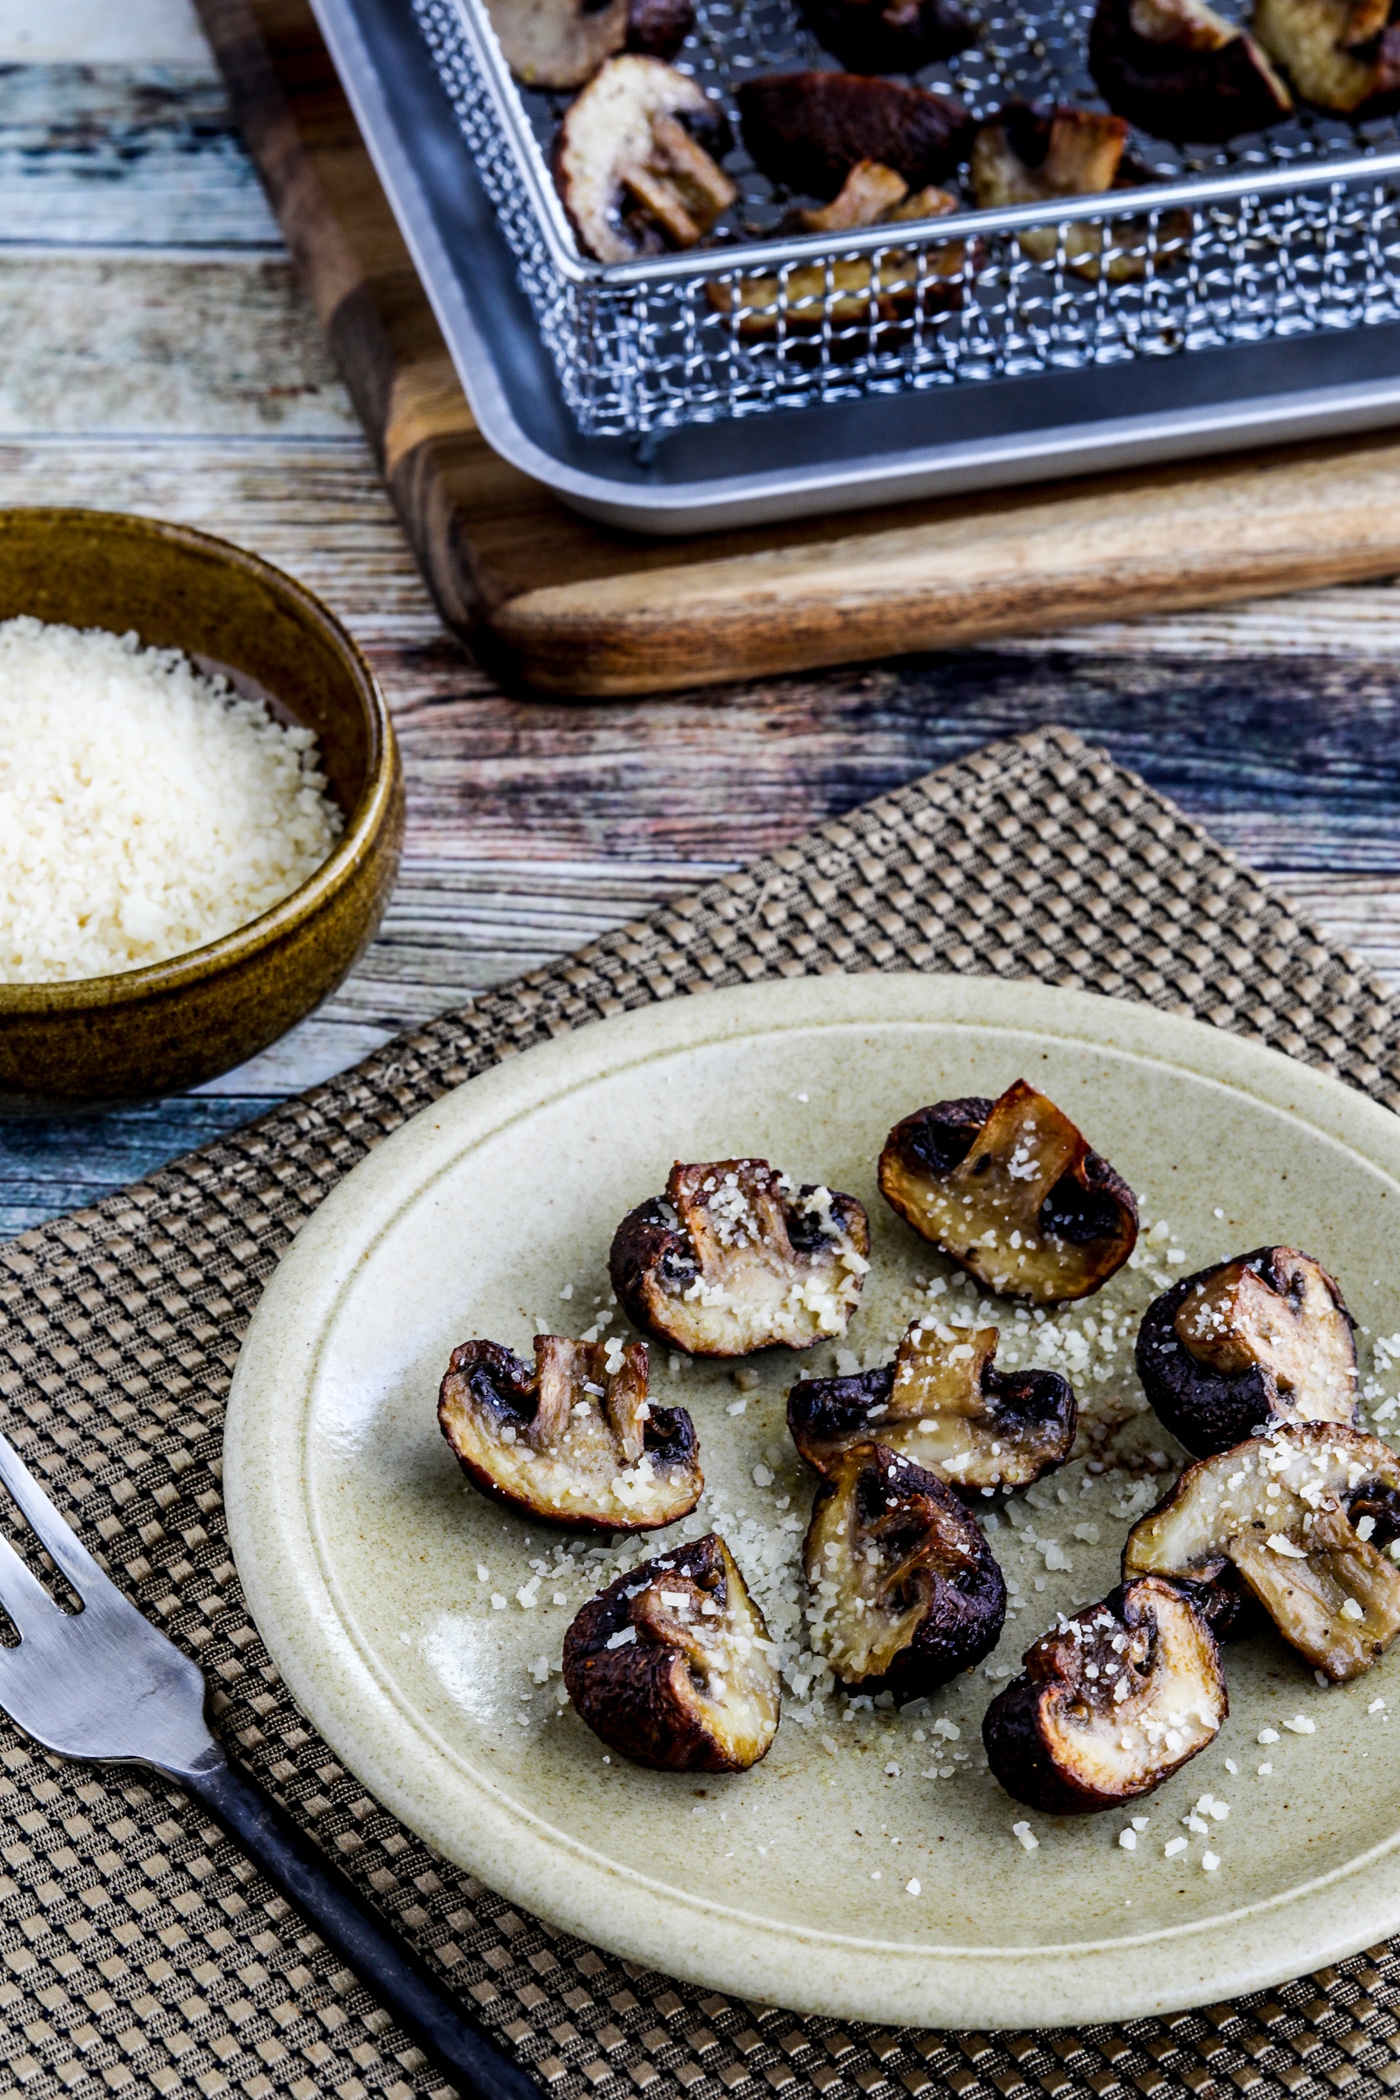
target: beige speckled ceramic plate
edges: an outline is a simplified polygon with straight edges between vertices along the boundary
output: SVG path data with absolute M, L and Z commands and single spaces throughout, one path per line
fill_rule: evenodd
M 1145 1219 L 1166 1223 L 1138 1266 L 1074 1316 L 1081 1397 L 1091 1416 L 1133 1398 L 1130 1335 L 1109 1352 L 1101 1329 L 1138 1313 L 1171 1275 L 1274 1239 L 1302 1245 L 1340 1277 L 1356 1317 L 1378 1336 L 1400 1327 L 1394 1249 L 1400 1202 L 1400 1122 L 1353 1091 L 1238 1038 L 1134 1005 L 992 979 L 874 975 L 812 979 L 681 999 L 597 1025 L 506 1062 L 419 1116 L 353 1172 L 307 1225 L 269 1287 L 243 1346 L 229 1416 L 225 1471 L 234 1547 L 251 1609 L 294 1694 L 346 1763 L 428 1842 L 525 1906 L 632 1959 L 754 1999 L 883 2022 L 1010 2027 L 1130 2016 L 1214 1999 L 1312 1968 L 1400 1927 L 1400 1765 L 1385 1699 L 1400 1713 L 1400 1654 L 1348 1689 L 1327 1691 L 1271 1636 L 1227 1650 L 1232 1713 L 1217 1743 L 1145 1804 L 1133 1851 L 1118 1844 L 1128 1817 L 1027 1818 L 1039 1848 L 1026 1852 L 1011 1830 L 1025 1815 L 994 1784 L 980 1757 L 979 1719 L 997 1680 L 965 1675 L 923 1714 L 861 1713 L 788 1694 L 782 1731 L 763 1766 L 724 1780 L 647 1773 L 612 1760 L 558 1697 L 564 1626 L 595 1584 L 579 1553 L 556 1575 L 553 1537 L 489 1505 L 465 1484 L 434 1423 L 435 1391 L 452 1344 L 475 1332 L 528 1352 L 534 1323 L 578 1334 L 593 1316 L 614 1223 L 664 1182 L 671 1160 L 751 1152 L 860 1195 L 872 1213 L 875 1263 L 850 1347 L 880 1361 L 915 1283 L 948 1271 L 876 1198 L 873 1168 L 885 1129 L 903 1112 L 939 1097 L 996 1093 L 1022 1073 L 1056 1098 L 1143 1195 Z M 723 1368 L 672 1364 L 653 1351 L 660 1397 L 692 1409 L 722 1530 L 773 1595 L 805 1525 L 812 1487 L 785 1443 L 783 1397 L 800 1361 L 781 1351 L 753 1361 L 760 1382 L 744 1400 Z M 1109 1589 L 1133 1505 L 1157 1489 L 1075 1463 L 991 1536 L 1024 1601 L 990 1667 L 1003 1676 L 1054 1615 Z M 1205 1838 L 1180 1823 L 1207 1791 L 1230 1809 Z M 1120 1432 L 1129 1446 L 1173 1448 L 1147 1416 Z

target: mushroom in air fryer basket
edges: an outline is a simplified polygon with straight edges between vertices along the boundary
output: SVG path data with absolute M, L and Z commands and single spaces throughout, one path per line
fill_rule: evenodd
M 539 89 L 565 91 L 580 88 L 592 78 L 608 58 L 622 50 L 628 34 L 629 0 L 605 0 L 603 5 L 589 5 L 587 0 L 487 0 L 488 14 L 510 72 L 525 85 Z
M 485 1494 L 537 1520 L 583 1529 L 623 1532 L 651 1530 L 674 1522 L 694 1509 L 704 1486 L 692 1418 L 683 1410 L 653 1406 L 648 1399 L 648 1352 L 645 1344 L 592 1343 L 541 1334 L 535 1338 L 535 1370 L 501 1344 L 471 1339 L 455 1348 L 439 1392 L 439 1426 L 470 1481 Z
M 1235 1630 L 1238 1598 L 1247 1593 L 1271 1616 L 1280 1633 L 1312 1666 L 1337 1683 L 1368 1670 L 1400 1632 L 1400 1569 L 1375 1543 L 1390 1534 L 1400 1483 L 1400 1459 L 1378 1439 L 1336 1424 L 1288 1424 L 1189 1466 L 1166 1497 L 1132 1529 L 1123 1554 L 1124 1579 L 1150 1572 L 1186 1586 L 1221 1632 Z
M 1169 1581 L 1148 1577 L 1127 1582 L 1102 1602 L 1067 1618 L 1025 1652 L 1023 1672 L 992 1701 L 983 1719 L 983 1738 L 993 1775 L 1014 1798 L 1046 1814 L 1078 1814 L 1110 1808 L 1147 1794 L 1215 1739 L 1229 1708 L 1216 1640 L 1193 1602 Z
M 1400 86 L 1400 26 L 1392 26 L 1392 0 L 1255 0 L 1252 30 L 1271 58 L 1285 69 L 1297 94 L 1308 102 L 1346 114 L 1392 105 Z
M 1137 1233 L 1136 1197 L 1121 1176 L 1089 1146 L 1079 1129 L 1047 1098 L 1019 1079 L 995 1103 L 980 1096 L 944 1101 L 904 1117 L 890 1132 L 879 1160 L 879 1186 L 888 1203 L 920 1233 L 987 1287 L 1005 1296 L 1045 1305 L 1077 1300 L 1099 1289 L 1132 1253 Z
M 912 73 L 925 64 L 964 49 L 976 40 L 976 25 L 953 0 L 799 0 L 804 17 L 823 46 L 847 68 L 856 74 Z
M 915 189 L 942 180 L 967 156 L 974 122 L 962 104 L 926 89 L 849 73 L 809 71 L 762 77 L 742 83 L 737 94 L 744 142 L 757 165 L 773 180 L 793 192 L 833 199 L 859 161 L 879 162 Z
M 1058 1373 L 1035 1369 L 999 1374 L 992 1368 L 999 1338 L 997 1328 L 951 1329 L 929 1315 L 913 1322 L 901 1340 L 894 1364 L 848 1377 L 798 1382 L 790 1391 L 787 1414 L 790 1432 L 803 1459 L 829 1475 L 854 1444 L 874 1437 L 966 1494 L 1022 1488 L 1068 1457 L 1077 1428 L 1077 1406 L 1071 1385 Z
M 1197 1457 L 1226 1450 L 1282 1420 L 1355 1424 L 1356 1365 L 1352 1323 L 1336 1283 L 1320 1265 L 1298 1250 L 1272 1245 L 1180 1280 L 1147 1307 L 1136 1344 L 1136 1365 L 1147 1397 L 1167 1429 Z
M 612 1243 L 609 1275 L 626 1317 L 689 1355 L 728 1358 L 775 1345 L 799 1350 L 844 1333 L 858 1302 L 868 1264 L 869 1228 L 865 1210 L 854 1198 L 819 1186 L 797 1186 L 763 1160 L 752 1158 L 673 1166 L 665 1194 L 639 1205 L 621 1223 Z
M 692 79 L 654 57 L 626 53 L 607 62 L 573 103 L 563 120 L 555 151 L 555 180 L 563 202 L 585 251 L 606 264 L 696 245 L 737 197 L 737 190 L 714 157 L 728 149 L 730 131 L 721 110 Z
M 766 1624 L 722 1538 L 711 1534 L 623 1574 L 581 1609 L 564 1636 L 563 1671 L 568 1694 L 582 1719 L 604 1742 L 637 1763 L 660 1769 L 722 1773 L 747 1769 L 766 1754 L 778 1727 L 781 1685 Z
M 1026 204 L 1045 204 L 1108 192 L 1128 192 L 1153 178 L 1123 153 L 1128 128 L 1123 118 L 1070 107 L 1015 103 L 1007 106 L 978 130 L 971 152 L 971 182 L 978 206 L 987 209 Z M 1079 275 L 1096 282 L 1105 269 L 1110 282 L 1136 281 L 1145 275 L 1150 261 L 1159 268 L 1179 257 L 1190 234 L 1190 215 L 1178 211 L 1164 215 L 1153 236 L 1145 222 L 1115 221 L 1107 225 L 1080 220 L 1022 228 L 1015 237 L 1023 252 L 1034 261 L 1051 262 L 1063 251 L 1064 262 Z
M 1255 39 L 1218 15 L 1202 0 L 1099 0 L 1089 35 L 1089 67 L 1096 84 L 1112 109 L 1150 134 L 1171 140 L 1218 144 L 1265 128 L 1290 112 L 1293 99 Z
M 1000 1569 L 979 1526 L 941 1479 L 879 1442 L 865 1442 L 842 1452 L 819 1489 L 803 1549 L 812 1642 L 847 1688 L 872 1695 L 889 1689 L 901 1700 L 926 1694 L 990 1654 L 1001 1637 L 1007 1594 Z
M 670 61 L 680 49 L 695 23 L 694 0 L 629 0 L 627 50 Z

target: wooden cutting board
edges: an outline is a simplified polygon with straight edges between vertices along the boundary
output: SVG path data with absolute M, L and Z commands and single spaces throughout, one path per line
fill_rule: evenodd
M 376 453 L 409 538 L 444 616 L 500 678 L 515 686 L 580 697 L 671 690 L 1175 609 L 1400 572 L 1400 440 L 1389 435 L 1236 455 L 1215 461 L 864 512 L 681 540 L 652 541 L 586 522 L 493 453 L 481 437 L 306 0 L 197 0 L 248 143 Z

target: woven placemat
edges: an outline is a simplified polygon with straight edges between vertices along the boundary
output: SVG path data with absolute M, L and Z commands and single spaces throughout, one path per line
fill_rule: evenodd
M 561 2100 L 793 2097 L 988 2100 L 1027 2089 L 1059 2099 L 1288 2090 L 1307 2099 L 1400 2084 L 1400 1952 L 1387 1945 L 1268 1996 L 1174 2018 L 1041 2034 L 888 2033 L 725 1999 L 623 1963 L 530 1918 L 431 1854 L 344 1771 L 292 1704 L 248 1619 L 227 1547 L 219 1482 L 222 1409 L 241 1333 L 279 1254 L 328 1189 L 377 1142 L 438 1096 L 506 1055 L 610 1013 L 708 986 L 831 971 L 934 969 L 1022 976 L 1143 1000 L 1268 1042 L 1400 1108 L 1400 1020 L 1378 984 L 1170 805 L 1068 732 L 1051 730 L 989 748 L 388 1047 L 351 1072 L 93 1208 L 0 1246 L 0 1420 L 116 1579 L 205 1667 L 222 1729 L 249 1765 Z M 183 1794 L 140 1776 L 61 1765 L 0 1726 L 0 2094 L 220 2093 L 409 2097 L 444 2092 L 424 2060 Z

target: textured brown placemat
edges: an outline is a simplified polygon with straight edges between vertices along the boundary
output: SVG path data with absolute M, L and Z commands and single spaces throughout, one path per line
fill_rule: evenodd
M 387 1048 L 353 1071 L 100 1205 L 0 1247 L 0 1421 L 125 1587 L 205 1666 L 223 1730 L 247 1761 L 562 2100 L 793 2097 L 990 2100 L 1024 2090 L 1059 2097 L 1290 2092 L 1307 2099 L 1400 2084 L 1400 1953 L 1386 1945 L 1274 1994 L 1179 2017 L 1035 2035 L 883 2032 L 719 1998 L 606 1956 L 528 1917 L 428 1852 L 339 1766 L 290 1701 L 247 1618 L 226 1540 L 218 1478 L 222 1408 L 241 1333 L 279 1254 L 328 1189 L 377 1141 L 443 1092 L 512 1052 L 610 1013 L 706 986 L 817 972 L 926 968 L 1023 976 L 1140 999 L 1264 1040 L 1400 1108 L 1400 1020 L 1379 985 L 1177 811 L 1068 732 L 1052 730 L 989 748 Z M 182 1794 L 132 1775 L 91 1773 L 36 1753 L 0 1723 L 0 2097 L 122 2092 L 413 2096 L 441 2091 L 421 2057 Z

